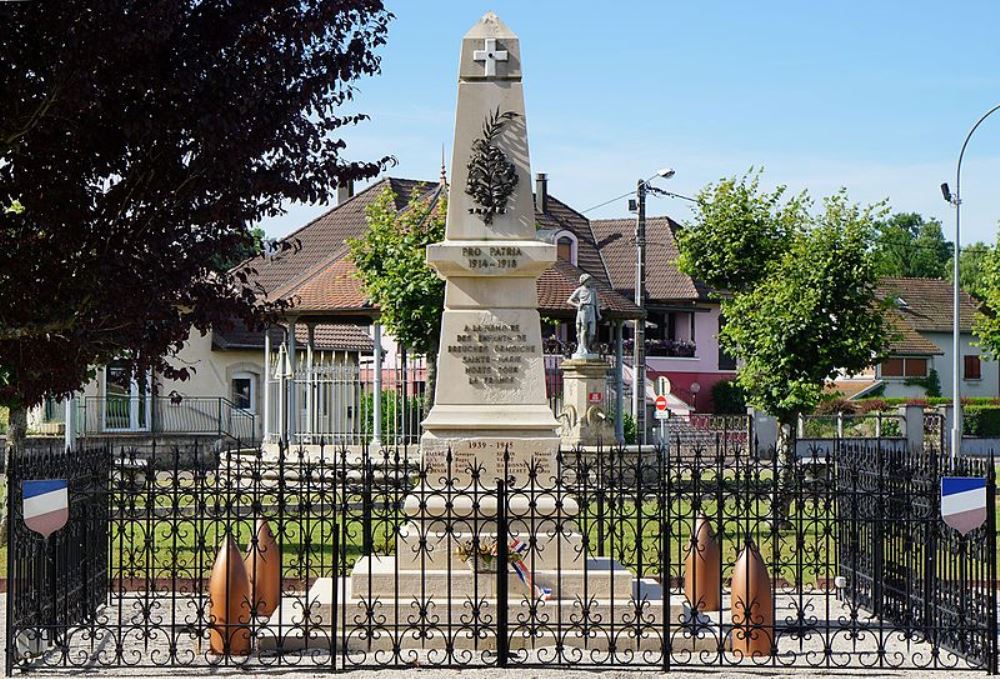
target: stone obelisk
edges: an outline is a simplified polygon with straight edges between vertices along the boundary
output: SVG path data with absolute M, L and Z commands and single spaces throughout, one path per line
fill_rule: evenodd
M 518 37 L 492 13 L 488 13 L 462 38 L 458 98 L 445 241 L 427 248 L 427 260 L 447 282 L 434 406 L 423 423 L 422 454 L 430 472 L 445 472 L 445 453 L 451 451 L 450 469 L 455 478 L 467 477 L 473 466 L 479 466 L 481 483 L 490 485 L 502 471 L 504 450 L 509 451 L 508 474 L 522 481 L 532 460 L 541 478 L 552 467 L 559 444 L 558 425 L 547 403 L 536 286 L 537 277 L 556 259 L 556 247 L 536 239 L 536 234 Z

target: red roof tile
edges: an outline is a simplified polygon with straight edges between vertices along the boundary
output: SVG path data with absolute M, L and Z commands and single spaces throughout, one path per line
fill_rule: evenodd
M 677 269 L 678 251 L 673 231 L 681 227 L 668 217 L 652 217 L 647 220 L 646 257 L 647 267 L 646 288 L 648 301 L 666 303 L 681 301 L 696 301 L 705 299 L 708 291 Z M 597 246 L 604 259 L 613 287 L 624 295 L 633 297 L 635 286 L 635 219 L 604 219 L 590 221 L 597 240 Z

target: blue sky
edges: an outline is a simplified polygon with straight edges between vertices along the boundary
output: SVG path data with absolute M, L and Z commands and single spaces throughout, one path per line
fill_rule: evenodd
M 521 38 L 532 171 L 549 173 L 551 192 L 581 211 L 629 190 L 638 178 L 670 165 L 678 174 L 663 187 L 691 195 L 706 183 L 756 166 L 765 168 L 765 184 L 808 190 L 817 198 L 845 186 L 853 200 L 871 203 L 888 197 L 894 211 L 916 211 L 942 220 L 951 238 L 954 212 L 940 197 L 939 183 L 954 180 L 956 158 L 964 136 L 977 117 L 1000 101 L 1000 2 L 722 2 L 522 0 L 388 0 L 394 14 L 380 76 L 360 82 L 356 108 L 372 115 L 372 120 L 346 132 L 347 154 L 360 159 L 392 154 L 400 161 L 390 175 L 432 180 L 438 177 L 442 143 L 450 161 L 460 37 L 486 10 L 493 9 Z M 975 134 L 963 168 L 963 243 L 995 240 L 1000 212 L 1000 116 L 999 112 Z M 269 236 L 282 236 L 325 210 L 325 206 L 288 205 L 288 214 L 264 223 Z M 683 202 L 654 198 L 649 211 L 686 220 L 691 212 Z M 587 214 L 602 217 L 627 215 L 624 200 Z

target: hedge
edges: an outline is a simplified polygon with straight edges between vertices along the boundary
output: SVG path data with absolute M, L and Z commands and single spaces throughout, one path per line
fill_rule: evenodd
M 868 400 L 878 400 L 883 402 L 889 407 L 894 407 L 900 405 L 913 404 L 926 406 L 949 405 L 953 402 L 952 397 L 864 397 L 854 402 L 861 404 Z M 968 407 L 979 406 L 1000 406 L 1000 398 L 986 397 L 964 397 L 960 400 Z
M 987 405 L 972 404 L 964 406 L 964 428 L 967 435 L 983 438 L 991 438 L 1000 437 L 1000 405 Z

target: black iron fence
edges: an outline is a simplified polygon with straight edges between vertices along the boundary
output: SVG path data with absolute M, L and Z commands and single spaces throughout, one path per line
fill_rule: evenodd
M 783 470 L 776 455 L 761 461 L 730 437 L 718 436 L 713 444 L 559 452 L 550 458 L 527 456 L 516 442 L 433 453 L 423 460 L 403 451 L 293 450 L 223 453 L 217 469 L 183 470 L 179 450 L 173 470 L 150 472 L 105 449 L 19 460 L 12 470 L 9 501 L 16 525 L 8 558 L 7 669 L 235 665 L 253 669 L 293 665 L 331 668 L 525 666 L 771 667 L 997 669 L 995 513 L 991 504 L 987 524 L 962 537 L 941 523 L 937 484 L 949 472 L 985 476 L 991 502 L 995 499 L 993 464 L 958 462 L 920 452 L 887 454 L 879 444 L 846 446 Z M 20 480 L 71 474 L 74 506 L 71 523 L 54 543 L 68 558 L 56 557 L 53 593 L 38 580 L 51 553 L 18 523 Z M 50 604 L 75 597 L 84 603 L 53 615 Z
M 111 564 L 109 558 L 110 501 L 108 480 L 111 467 L 111 451 L 106 447 L 71 452 L 61 448 L 12 457 L 8 478 L 8 535 L 6 567 L 7 599 L 6 617 L 7 623 L 5 670 L 8 676 L 19 660 L 71 642 L 81 625 L 99 623 L 99 614 L 108 601 Z M 28 529 L 24 523 L 20 484 L 25 480 L 62 478 L 68 480 L 69 518 L 65 527 L 46 539 Z

